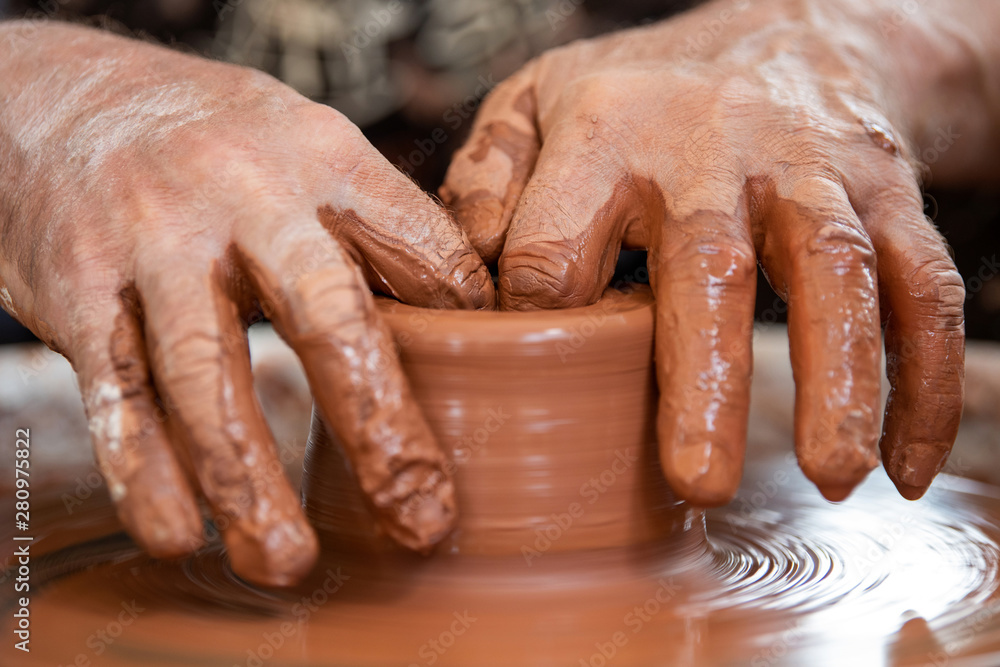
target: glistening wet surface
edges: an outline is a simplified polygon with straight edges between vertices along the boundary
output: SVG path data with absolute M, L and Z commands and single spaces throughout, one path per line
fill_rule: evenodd
M 70 518 L 54 496 L 47 512 L 37 500 L 31 603 L 33 652 L 26 657 L 4 641 L 0 661 L 6 665 L 572 665 L 1000 665 L 1000 490 L 974 482 L 943 475 L 924 499 L 915 503 L 900 499 L 880 469 L 845 503 L 832 506 L 803 478 L 788 457 L 778 457 L 751 466 L 737 501 L 706 516 L 691 510 L 687 528 L 668 543 L 579 552 L 551 550 L 529 560 L 522 555 L 477 556 L 340 555 L 331 544 L 310 580 L 292 590 L 262 590 L 235 577 L 217 543 L 176 564 L 150 560 L 120 533 L 109 506 L 94 499 Z M 10 638 L 10 599 L 3 616 L 4 636 Z

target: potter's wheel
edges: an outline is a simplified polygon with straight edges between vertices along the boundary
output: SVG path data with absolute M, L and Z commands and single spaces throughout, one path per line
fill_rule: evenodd
M 375 563 L 327 552 L 313 579 L 293 590 L 259 590 L 235 577 L 217 544 L 180 563 L 151 562 L 120 534 L 106 504 L 90 502 L 85 517 L 93 534 L 110 529 L 110 535 L 61 548 L 35 561 L 37 592 L 32 598 L 34 649 L 28 663 L 4 645 L 3 664 L 72 664 L 79 654 L 99 665 L 575 665 L 772 665 L 781 664 L 1000 665 L 1000 601 L 997 578 L 1000 556 L 1000 495 L 994 487 L 944 476 L 919 505 L 900 499 L 884 477 L 876 474 L 842 506 L 828 505 L 783 456 L 751 467 L 736 505 L 707 513 L 708 542 L 699 537 L 697 514 L 687 537 L 665 547 L 597 552 L 585 556 L 547 553 L 527 568 L 522 557 L 470 559 L 388 557 Z M 46 521 L 45 530 L 60 536 L 71 526 L 63 518 Z
M 1000 665 L 1000 489 L 990 485 L 944 474 L 920 503 L 901 500 L 880 469 L 844 504 L 832 506 L 800 475 L 791 451 L 791 389 L 784 332 L 757 337 L 749 466 L 736 502 L 706 515 L 671 501 L 652 460 L 622 469 L 596 506 L 564 530 L 544 520 L 574 497 L 580 481 L 611 467 L 620 448 L 649 449 L 649 402 L 646 359 L 649 331 L 619 347 L 631 375 L 602 378 L 641 393 L 610 392 L 586 411 L 608 430 L 577 430 L 568 448 L 533 438 L 542 422 L 554 428 L 574 426 L 554 412 L 522 420 L 515 417 L 538 402 L 504 402 L 509 425 L 469 451 L 457 476 L 460 528 L 429 560 L 392 548 L 368 529 L 342 478 L 343 499 L 324 491 L 310 510 L 323 535 L 324 554 L 311 579 L 291 590 L 258 589 L 235 576 L 218 541 L 180 563 L 147 559 L 124 535 L 102 487 L 91 484 L 88 466 L 58 474 L 57 444 L 71 439 L 47 433 L 45 421 L 30 424 L 38 452 L 31 469 L 49 478 L 50 493 L 33 495 L 31 583 L 32 653 L 15 652 L 9 640 L 0 645 L 0 665 L 352 665 L 754 665 Z M 436 433 L 475 433 L 495 404 L 487 394 L 477 407 L 456 369 L 443 374 L 437 357 L 430 370 L 410 369 Z M 971 352 L 969 420 L 948 469 L 964 475 L 987 471 L 996 430 L 992 373 L 977 381 L 976 370 L 1000 367 L 1000 353 Z M 258 378 L 275 374 L 271 387 L 257 387 L 293 471 L 299 463 L 309 395 L 284 374 L 296 364 L 287 356 L 274 361 L 254 351 Z M 634 309 L 614 308 L 568 328 L 584 340 L 559 362 L 591 370 L 587 356 L 619 325 L 635 326 Z M 495 378 L 515 380 L 556 356 L 536 353 L 559 336 L 547 323 L 519 367 L 509 350 L 497 355 Z M 490 352 L 508 333 L 455 339 L 451 323 L 420 354 Z M 3 636 L 11 638 L 12 580 L 0 581 Z M 300 430 L 288 449 L 280 414 Z M 574 392 L 575 379 L 560 387 L 545 385 L 543 394 Z M 0 536 L 0 554 L 11 564 L 9 532 Z M 312 474 L 305 482 L 317 489 L 334 478 Z M 434 331 L 436 324 L 417 320 L 420 330 Z M 535 548 L 529 560 L 519 545 Z M 528 471 L 520 477 L 502 466 Z

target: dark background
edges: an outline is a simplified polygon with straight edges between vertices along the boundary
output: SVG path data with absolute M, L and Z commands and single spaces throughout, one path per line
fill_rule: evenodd
M 447 141 L 419 162 L 407 159 L 418 141 L 442 126 L 442 114 L 457 104 L 470 111 L 475 105 L 482 76 L 491 75 L 497 82 L 533 56 L 560 43 L 658 19 L 690 7 L 698 1 L 604 0 L 455 0 L 433 3 L 403 2 L 407 12 L 360 51 L 360 61 L 346 59 L 344 35 L 334 44 L 308 42 L 303 49 L 285 23 L 287 12 L 262 13 L 262 7 L 282 7 L 283 3 L 264 0 L 230 0 L 216 3 L 199 0 L 139 0 L 131 2 L 96 0 L 53 0 L 31 3 L 0 0 L 0 16 L 34 16 L 83 22 L 206 55 L 259 67 L 293 84 L 299 79 L 288 55 L 294 52 L 312 54 L 304 66 L 323 72 L 301 92 L 340 109 L 360 125 L 374 145 L 427 189 L 434 192 L 442 180 L 450 155 L 461 143 L 471 123 L 449 130 Z M 1000 340 L 1000 282 L 993 273 L 1000 247 L 1000 188 L 942 192 L 932 187 L 926 194 L 926 210 L 953 247 L 955 261 L 966 282 L 968 298 L 965 310 L 969 338 Z M 295 5 L 343 15 L 348 25 L 362 26 L 381 10 L 383 16 L 390 0 L 301 0 Z M 758 319 L 784 322 L 784 306 L 760 275 L 757 302 Z M 32 335 L 0 310 L 0 343 L 33 340 Z M 623 264 L 642 262 L 641 253 L 623 256 Z

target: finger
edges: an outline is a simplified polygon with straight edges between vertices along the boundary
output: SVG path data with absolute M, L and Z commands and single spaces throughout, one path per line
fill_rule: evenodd
M 924 494 L 936 474 L 943 468 L 955 440 L 961 418 L 964 392 L 964 284 L 948 254 L 946 243 L 923 214 L 922 200 L 914 178 L 906 173 L 895 188 L 862 198 L 866 205 L 858 209 L 878 256 L 878 278 L 885 333 L 887 372 L 890 384 L 880 445 L 885 468 L 902 496 L 916 500 Z
M 760 255 L 773 286 L 787 301 L 791 358 L 796 389 L 795 422 L 796 453 L 802 470 L 828 500 L 843 500 L 877 463 L 878 405 L 880 398 L 880 332 L 874 250 L 840 184 L 819 175 L 787 182 L 763 213 L 767 223 Z
M 441 200 L 454 209 L 456 216 L 479 254 L 489 263 L 495 262 L 503 249 L 506 232 L 519 197 L 533 170 L 540 143 L 536 127 L 535 65 L 529 64 L 496 87 L 484 101 L 479 109 L 469 137 L 464 146 L 455 153 L 440 191 Z
M 130 534 L 142 548 L 155 557 L 175 557 L 195 551 L 202 543 L 202 521 L 194 493 L 172 449 L 165 427 L 169 412 L 159 404 L 151 381 L 137 303 L 131 289 L 125 289 L 120 296 L 79 296 L 79 302 L 88 304 L 77 311 L 80 324 L 73 343 L 72 358 L 78 377 L 96 458 L 120 518 Z
M 359 482 L 371 503 L 382 527 L 398 542 L 415 550 L 426 551 L 450 531 L 455 517 L 453 485 L 445 470 L 445 458 L 410 393 L 388 331 L 375 309 L 374 301 L 359 272 L 341 246 L 313 221 L 301 224 L 275 225 L 266 241 L 247 238 L 239 242 L 239 251 L 249 276 L 264 304 L 272 304 L 271 317 L 278 331 L 301 358 L 321 412 L 345 448 Z M 315 269 L 304 274 L 293 269 L 303 252 L 321 255 Z
M 337 147 L 336 163 L 354 165 L 349 169 L 335 169 L 332 182 L 323 194 L 327 201 L 317 209 L 322 224 L 341 241 L 362 268 L 371 287 L 411 304 L 435 308 L 493 308 L 495 301 L 494 285 L 488 270 L 455 220 L 404 174 L 394 167 L 352 126 L 349 130 L 351 139 Z
M 752 368 L 752 339 L 756 278 L 756 260 L 739 183 L 715 183 L 701 189 L 718 202 L 719 193 L 729 193 L 730 206 L 721 211 L 696 198 L 682 202 L 687 214 L 669 216 L 661 231 L 653 237 L 653 250 L 650 254 L 650 274 L 657 307 L 656 334 L 657 375 L 660 392 L 658 423 L 661 463 L 671 488 L 684 499 L 701 506 L 718 506 L 733 498 L 741 480 L 746 441 Z
M 511 223 L 499 265 L 500 308 L 516 310 L 556 308 L 587 305 L 598 300 L 612 275 L 624 237 L 630 228 L 645 229 L 650 219 L 663 220 L 663 199 L 658 188 L 647 180 L 633 179 L 625 162 L 610 142 L 608 127 L 602 122 L 592 123 L 589 116 L 581 115 L 568 118 L 553 128 L 540 154 L 537 167 L 521 198 Z
M 186 439 L 186 450 L 204 496 L 212 507 L 236 574 L 262 585 L 288 585 L 301 579 L 312 566 L 317 555 L 317 541 L 276 456 L 274 442 L 254 393 L 246 334 L 239 321 L 236 307 L 225 293 L 221 281 L 222 270 L 216 266 L 211 275 L 196 265 L 176 267 L 171 273 L 140 265 L 136 285 L 143 300 L 149 354 L 159 391 L 173 405 Z M 179 249 L 167 256 L 184 256 Z

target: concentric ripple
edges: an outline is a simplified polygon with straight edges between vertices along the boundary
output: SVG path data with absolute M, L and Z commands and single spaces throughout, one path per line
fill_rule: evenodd
M 638 623 L 631 610 L 645 609 L 650 617 L 639 627 L 658 627 L 635 638 L 614 664 L 923 665 L 1000 665 L 1000 494 L 993 488 L 946 477 L 919 503 L 904 501 L 878 474 L 844 504 L 827 504 L 808 483 L 789 472 L 781 489 L 756 482 L 774 477 L 775 465 L 751 469 L 744 492 L 733 504 L 706 514 L 707 542 L 698 538 L 700 521 L 693 521 L 689 540 L 682 548 L 607 556 L 618 559 L 611 568 L 598 553 L 562 560 L 554 553 L 529 572 L 522 564 L 472 564 L 475 560 L 417 559 L 410 565 L 351 564 L 328 554 L 311 579 L 295 590 L 262 590 L 234 576 L 220 545 L 212 545 L 190 559 L 174 563 L 150 560 L 119 536 L 111 536 L 56 551 L 38 560 L 35 571 L 46 583 L 34 606 L 38 621 L 53 613 L 84 636 L 113 616 L 117 601 L 131 599 L 156 608 L 159 620 L 129 631 L 115 646 L 124 665 L 138 655 L 149 664 L 246 664 L 246 637 L 272 636 L 279 624 L 293 619 L 297 644 L 289 643 L 283 664 L 411 664 L 421 644 L 458 610 L 473 609 L 479 625 L 463 640 L 466 653 L 442 656 L 441 664 L 490 664 L 487 658 L 515 637 L 537 664 L 593 664 L 594 647 Z M 397 658 L 377 640 L 381 618 L 390 618 L 399 644 L 412 640 L 415 652 Z M 155 627 L 167 617 L 174 625 L 197 619 L 198 634 L 165 637 Z M 68 658 L 53 652 L 54 665 Z

